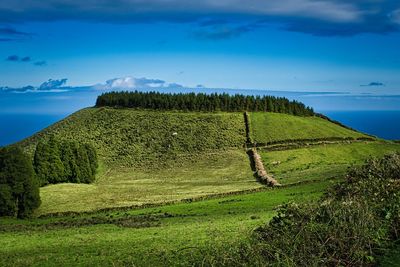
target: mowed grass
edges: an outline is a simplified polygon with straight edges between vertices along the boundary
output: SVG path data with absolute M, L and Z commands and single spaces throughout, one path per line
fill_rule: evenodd
M 363 163 L 369 157 L 380 157 L 386 154 L 400 151 L 400 144 L 385 142 L 372 142 L 368 143 L 331 144 L 304 148 L 279 151 L 274 151 L 260 150 L 261 155 L 265 166 L 268 172 L 272 174 L 281 184 L 288 184 L 292 183 L 318 179 L 327 179 L 343 175 L 350 166 Z
M 354 131 L 345 128 L 318 117 L 303 117 L 277 113 L 255 112 L 250 112 L 250 122 L 251 136 L 254 142 L 261 143 L 276 142 L 289 140 L 310 139 L 337 138 L 348 138 L 346 137 L 354 138 L 365 137 L 364 134 Z
M 265 223 L 275 215 L 275 207 L 289 201 L 301 202 L 314 200 L 320 197 L 324 189 L 333 182 L 327 181 L 322 181 L 316 183 L 299 185 L 287 188 L 267 189 L 261 192 L 227 197 L 216 199 L 122 212 L 113 212 L 71 217 L 60 217 L 25 220 L 5 219 L 0 221 L 0 266 L 191 266 L 194 261 L 199 265 L 203 262 L 211 262 L 216 253 L 223 253 L 227 250 L 237 249 L 239 245 L 246 241 L 254 228 Z M 89 226 L 73 226 L 79 221 L 96 216 L 115 219 L 127 217 L 152 216 L 158 220 L 156 225 L 150 225 L 139 228 L 124 227 L 111 224 L 101 224 Z
M 172 162 L 182 161 L 181 156 L 207 151 L 222 150 L 229 148 L 241 148 L 245 142 L 245 127 L 242 113 L 224 113 L 178 112 L 165 112 L 145 110 L 102 108 L 86 108 L 75 113 L 63 120 L 19 143 L 23 147 L 32 152 L 39 140 L 45 140 L 53 135 L 62 140 L 73 140 L 84 143 L 91 143 L 96 149 L 100 159 L 108 165 L 148 168 L 151 163 L 153 168 L 158 165 L 167 165 Z
M 262 187 L 253 176 L 248 157 L 244 150 L 239 149 L 199 154 L 189 159 L 177 166 L 167 167 L 163 169 L 154 168 L 150 167 L 146 170 L 131 168 L 101 166 L 98 176 L 93 184 L 63 184 L 51 185 L 41 188 L 41 194 L 42 204 L 36 215 L 50 213 L 72 211 L 78 212 L 95 210 L 114 207 L 122 207 L 152 203 L 161 203 L 196 197 L 258 188 Z

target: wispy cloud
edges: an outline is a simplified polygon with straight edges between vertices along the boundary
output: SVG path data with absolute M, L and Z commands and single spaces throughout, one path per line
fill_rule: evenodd
M 105 84 L 100 84 L 93 86 L 93 88 L 102 90 L 119 89 L 141 89 L 162 88 L 182 88 L 183 86 L 177 83 L 167 83 L 166 81 L 159 79 L 146 78 L 142 77 L 143 78 L 137 78 L 129 76 L 128 77 L 114 78 L 106 81 Z
M 29 36 L 32 34 L 28 33 L 19 31 L 14 28 L 8 27 L 0 27 L 0 35 L 17 36 Z
M 381 82 L 370 82 L 369 84 L 359 85 L 361 86 L 376 87 L 385 86 L 385 84 Z
M 35 66 L 46 66 L 47 64 L 47 62 L 45 61 L 37 61 L 33 63 Z
M 24 57 L 20 59 L 22 60 L 20 61 L 25 62 L 30 62 L 31 61 L 31 57 L 27 56 Z
M 0 42 L 9 42 L 14 41 L 14 39 L 8 38 L 4 38 L 0 37 Z
M 209 40 L 217 40 L 230 39 L 236 37 L 253 30 L 256 26 L 253 24 L 249 24 L 237 26 L 233 26 L 228 24 L 223 24 L 225 25 L 214 25 L 207 27 L 201 27 L 201 29 L 196 30 L 193 32 L 193 36 L 198 39 Z
M 23 57 L 16 55 L 10 55 L 4 60 L 11 62 L 19 62 L 28 63 L 32 61 L 32 58 L 29 56 L 23 56 Z M 47 62 L 45 61 L 35 61 L 33 64 L 33 65 L 38 66 L 43 66 L 47 65 Z
M 23 32 L 11 27 L 6 27 L 2 26 L 4 27 L 0 27 L 0 41 L 2 42 L 21 41 L 26 39 L 32 37 L 32 35 L 31 33 Z M 0 20 L 1 22 L 1 18 Z
M 20 61 L 20 57 L 17 55 L 11 55 L 7 57 L 6 60 L 7 61 L 16 62 Z
M 75 91 L 114 90 L 123 90 L 146 89 L 173 89 L 186 88 L 182 85 L 177 83 L 169 83 L 165 81 L 160 79 L 146 78 L 137 78 L 129 76 L 128 77 L 116 78 L 107 80 L 104 84 L 98 84 L 91 86 L 77 86 L 73 87 L 69 86 L 65 86 L 68 80 L 67 78 L 59 79 L 50 79 L 35 87 L 30 85 L 28 86 L 18 88 L 6 87 L 0 87 L 0 92 L 17 93 L 42 93 L 47 92 L 56 93 L 70 91 Z
M 48 81 L 44 82 L 39 86 L 37 87 L 29 85 L 27 86 L 17 88 L 9 87 L 0 87 L 0 92 L 11 93 L 43 93 L 47 92 L 56 93 L 69 91 L 72 87 L 65 87 L 66 82 L 67 84 L 67 79 L 63 78 L 65 79 L 55 79 L 57 80 L 49 79 Z
M 277 23 L 287 30 L 322 36 L 328 36 L 335 35 L 346 36 L 364 33 L 385 33 L 398 31 L 400 22 L 400 2 L 396 0 L 377 1 L 365 0 L 352 1 L 336 0 L 282 0 L 278 1 L 250 0 L 244 2 L 240 0 L 206 0 L 198 1 L 176 0 L 133 0 L 125 1 L 103 0 L 100 4 L 96 1 L 54 0 L 33 1 L 25 0 L 1 0 L 0 5 L 0 22 L 20 22 L 66 20 L 91 21 L 95 22 L 126 23 L 165 21 L 180 23 L 199 23 L 199 27 L 211 27 L 208 31 L 203 29 L 197 32 L 198 36 L 208 39 L 223 39 L 235 37 L 245 32 L 257 28 L 238 28 L 233 25 L 240 23 L 244 25 L 259 22 Z M 0 31 L 10 36 L 28 34 L 11 28 L 3 27 Z M 213 27 L 224 23 L 229 26 L 223 27 Z M 259 24 L 267 27 L 265 23 Z
M 64 79 L 60 79 L 56 80 L 50 79 L 47 81 L 43 83 L 39 86 L 38 90 L 48 90 L 57 89 L 66 84 L 67 80 L 65 77 Z

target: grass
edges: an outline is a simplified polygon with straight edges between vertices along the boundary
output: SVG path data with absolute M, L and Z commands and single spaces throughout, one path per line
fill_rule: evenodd
M 125 227 L 112 224 L 101 224 L 90 226 L 75 226 L 68 227 L 64 224 L 57 227 L 49 227 L 58 221 L 69 222 L 84 220 L 88 215 L 35 219 L 23 221 L 12 219 L 4 219 L 0 223 L 0 265 L 17 266 L 118 266 L 187 266 L 193 261 L 199 263 L 206 257 L 210 260 L 217 248 L 236 247 L 246 238 L 255 227 L 263 224 L 274 216 L 276 206 L 289 201 L 303 202 L 319 198 L 323 189 L 330 185 L 329 180 L 317 183 L 299 185 L 294 187 L 271 189 L 261 192 L 196 202 L 176 204 L 167 206 L 120 212 L 99 213 L 94 216 L 113 218 L 132 216 L 153 216 L 157 218 L 159 224 L 139 228 Z M 25 226 L 24 230 L 19 230 L 21 224 Z
M 139 205 L 147 203 L 160 203 L 208 195 L 259 188 L 262 187 L 253 176 L 248 158 L 244 150 L 230 150 L 214 153 L 201 154 L 179 166 L 169 167 L 162 169 L 150 169 L 146 171 L 139 169 L 120 167 L 109 168 L 103 165 L 95 182 L 91 184 L 61 184 L 51 185 L 41 188 L 42 204 L 37 213 L 39 215 L 49 213 L 72 211 L 88 211 L 107 208 Z
M 107 266 L 111 265 L 122 266 L 187 266 L 204 261 L 212 262 L 215 255 L 224 251 L 238 249 L 247 239 L 254 228 L 264 224 L 275 215 L 277 206 L 290 201 L 304 202 L 318 199 L 326 187 L 340 179 L 351 164 L 358 164 L 371 155 L 379 156 L 392 151 L 400 151 L 400 144 L 382 142 L 323 145 L 282 151 L 262 151 L 261 155 L 267 170 L 272 173 L 283 184 L 294 184 L 288 187 L 272 189 L 263 189 L 253 176 L 248 158 L 242 147 L 246 139 L 242 113 L 213 113 L 161 112 L 104 108 L 89 108 L 80 111 L 20 143 L 30 152 L 39 140 L 54 134 L 60 138 L 92 143 L 97 148 L 101 164 L 94 184 L 57 184 L 41 188 L 42 205 L 36 214 L 42 217 L 24 221 L 1 218 L 0 223 L 0 265 L 23 266 Z M 251 132 L 253 140 L 260 142 L 318 138 L 345 137 L 357 138 L 363 135 L 316 117 L 296 117 L 284 114 L 266 113 L 251 113 Z M 183 199 L 238 192 L 244 190 L 261 190 L 261 192 L 222 197 L 189 203 L 178 202 Z M 161 204 L 158 207 L 102 211 L 98 209 L 135 206 L 149 203 Z M 45 215 L 70 211 L 77 212 L 94 211 L 90 214 L 69 215 L 50 217 Z
M 371 143 L 332 144 L 312 147 L 289 150 L 277 151 L 269 151 L 261 150 L 261 154 L 266 170 L 273 175 L 281 184 L 287 184 L 299 182 L 307 180 L 323 179 L 327 179 L 343 175 L 350 166 L 363 163 L 369 157 L 379 157 L 392 152 L 400 151 L 400 145 L 386 142 L 373 142 Z
M 313 139 L 334 138 L 353 138 L 366 137 L 364 134 L 354 131 L 345 128 L 318 117 L 301 117 L 278 113 L 250 112 L 251 136 L 254 142 L 259 143 L 277 142 L 289 140 Z
M 148 169 L 149 162 L 154 166 L 167 164 L 171 162 L 180 161 L 182 155 L 185 156 L 195 154 L 200 152 L 242 147 L 245 141 L 245 130 L 242 113 L 217 113 L 173 112 L 145 111 L 130 109 L 96 108 L 87 108 L 79 111 L 59 122 L 19 143 L 29 151 L 33 151 L 35 145 L 39 140 L 49 138 L 52 134 L 61 139 L 74 140 L 85 143 L 92 143 L 96 149 L 101 160 L 110 165 L 137 167 Z

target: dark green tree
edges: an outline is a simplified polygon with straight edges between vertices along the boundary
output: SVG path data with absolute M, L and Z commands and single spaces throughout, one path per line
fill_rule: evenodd
M 35 171 L 42 185 L 49 183 L 57 183 L 65 181 L 65 173 L 64 166 L 61 160 L 60 154 L 60 145 L 55 137 L 51 137 L 49 141 L 45 142 L 41 141 L 37 145 L 34 157 L 34 163 Z
M 53 137 L 47 142 L 39 142 L 36 149 L 34 159 L 34 164 L 37 175 L 40 179 L 42 185 L 49 183 L 59 183 L 64 182 L 81 183 L 89 183 L 94 181 L 96 172 L 98 165 L 98 161 L 96 151 L 92 145 L 86 144 L 78 144 L 77 142 L 59 141 Z
M 26 156 L 20 148 L 16 147 L 1 148 L 0 151 L 0 216 L 16 216 L 19 218 L 24 218 L 30 216 L 36 208 L 38 208 L 40 204 L 39 185 L 36 179 L 31 160 Z

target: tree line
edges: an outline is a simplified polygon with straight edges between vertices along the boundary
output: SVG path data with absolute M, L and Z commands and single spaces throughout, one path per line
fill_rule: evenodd
M 249 111 L 258 111 L 284 113 L 301 116 L 310 116 L 314 115 L 313 109 L 304 105 L 304 104 L 295 100 L 291 101 L 284 97 L 264 96 L 247 96 L 239 94 L 233 95 L 212 93 L 214 94 L 194 93 L 177 93 L 173 94 L 154 92 L 124 91 L 122 92 L 108 92 L 98 96 L 96 103 L 96 107 L 102 107 L 106 106 L 115 107 L 141 108 L 145 109 L 164 110 L 203 111 L 202 112 L 224 111 L 228 112 Z
M 53 137 L 46 141 L 42 141 L 38 143 L 35 151 L 33 165 L 37 176 L 41 185 L 60 183 L 68 182 L 75 183 L 90 183 L 94 181 L 97 167 L 98 167 L 97 155 L 93 146 L 88 144 L 82 144 L 72 141 L 60 141 Z
M 36 208 L 38 208 L 41 204 L 39 192 L 39 185 L 37 181 L 31 159 L 18 147 L 8 147 L 4 148 L 0 148 L 0 216 L 9 216 L 23 218 L 30 216 Z

